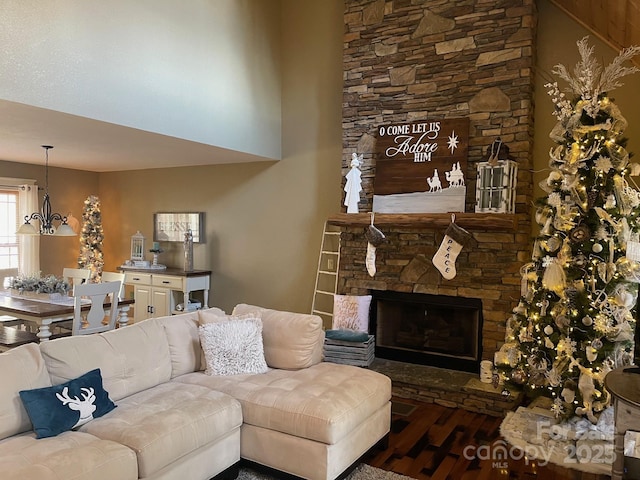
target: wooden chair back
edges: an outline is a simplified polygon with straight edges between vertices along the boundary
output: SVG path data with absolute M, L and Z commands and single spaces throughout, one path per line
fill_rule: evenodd
M 82 284 L 87 283 L 91 276 L 91 270 L 87 269 L 69 268 L 63 268 L 63 279 L 71 285 L 72 289 L 72 294 L 74 294 L 76 286 Z
M 11 279 L 18 276 L 18 268 L 6 268 L 4 269 L 0 269 L 0 289 L 9 288 L 9 284 L 6 279 Z M 6 284 L 5 286 L 5 282 L 7 282 Z
M 98 333 L 114 329 L 118 315 L 118 295 L 121 285 L 119 282 L 106 282 L 102 283 L 88 283 L 77 285 L 74 291 L 74 314 L 72 330 L 72 335 L 80 335 Z M 82 301 L 83 297 L 91 300 L 91 306 L 89 310 L 83 313 L 81 309 L 83 305 Z M 111 305 L 107 314 L 104 306 L 104 302 L 108 295 Z
M 124 297 L 125 293 L 125 287 L 124 283 L 125 275 L 124 273 L 110 272 L 102 272 L 102 282 L 109 282 L 118 281 L 121 285 L 118 297 L 121 301 Z

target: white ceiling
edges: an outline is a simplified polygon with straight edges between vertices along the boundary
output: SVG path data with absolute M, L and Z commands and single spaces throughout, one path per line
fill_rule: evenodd
M 45 156 L 41 144 L 47 144 L 55 147 L 49 154 L 50 166 L 98 172 L 119 171 L 174 167 L 188 165 L 202 165 L 264 161 L 273 161 L 273 159 L 137 129 L 8 101 L 0 100 L 0 160 L 34 164 L 44 164 Z

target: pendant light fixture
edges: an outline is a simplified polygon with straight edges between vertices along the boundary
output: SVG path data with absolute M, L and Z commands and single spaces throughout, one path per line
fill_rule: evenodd
M 48 186 L 48 151 L 54 147 L 50 145 L 41 145 L 45 150 L 45 192 L 41 211 L 32 213 L 24 218 L 25 222 L 16 233 L 22 235 L 38 235 L 75 236 L 76 234 L 73 230 L 67 223 L 67 217 L 57 213 L 52 213 L 52 209 L 49 197 Z M 37 219 L 40 223 L 39 231 L 29 222 Z M 53 224 L 54 220 L 61 222 L 57 229 Z

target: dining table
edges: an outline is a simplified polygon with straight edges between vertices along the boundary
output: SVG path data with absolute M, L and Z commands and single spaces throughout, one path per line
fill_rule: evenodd
M 55 300 L 47 301 L 25 298 L 5 292 L 0 291 L 0 315 L 7 315 L 38 324 L 37 336 L 40 342 L 48 341 L 51 336 L 50 327 L 53 323 L 72 319 L 74 315 L 74 297 L 68 297 L 64 300 Z M 127 326 L 129 319 L 128 314 L 130 307 L 135 302 L 133 298 L 118 300 L 118 307 L 117 327 Z M 87 311 L 92 307 L 89 301 L 81 307 L 82 311 Z M 107 299 L 104 304 L 105 309 L 111 308 L 111 304 Z

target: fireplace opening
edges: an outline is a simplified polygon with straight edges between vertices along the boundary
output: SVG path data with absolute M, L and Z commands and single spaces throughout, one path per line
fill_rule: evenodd
M 482 305 L 481 299 L 388 291 L 372 291 L 372 301 L 369 333 L 375 335 L 375 357 L 477 373 L 481 359 Z

